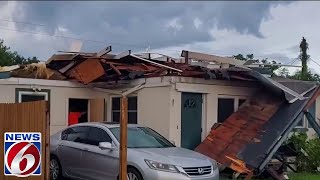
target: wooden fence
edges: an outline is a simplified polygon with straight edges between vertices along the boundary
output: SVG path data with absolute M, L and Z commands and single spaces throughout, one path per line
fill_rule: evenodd
M 49 140 L 50 136 L 49 127 L 49 110 L 46 101 L 36 101 L 32 102 L 21 103 L 9 104 L 0 104 L 0 144 L 1 142 L 0 151 L 0 180 L 18 180 L 22 179 L 27 180 L 45 180 L 49 179 Z M 42 147 L 41 166 L 41 176 L 31 176 L 23 178 L 12 176 L 4 176 L 4 132 L 40 132 L 42 141 L 41 143 Z

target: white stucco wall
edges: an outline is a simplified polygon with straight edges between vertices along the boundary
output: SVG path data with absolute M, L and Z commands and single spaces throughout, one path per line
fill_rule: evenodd
M 70 82 L 62 81 L 64 82 L 59 81 L 39 80 L 30 80 L 35 85 L 24 85 L 23 81 L 24 82 L 29 82 L 25 79 L 19 81 L 19 79 L 10 79 L 5 80 L 0 80 L 0 93 L 1 91 L 0 99 L 0 103 L 15 103 L 15 88 L 30 88 L 34 87 L 44 89 L 49 89 L 50 91 L 50 134 L 52 134 L 67 126 L 68 112 L 68 102 L 69 98 L 76 98 L 87 99 L 102 98 L 109 99 L 109 94 L 104 92 L 99 92 Z
M 138 98 L 138 123 L 144 125 L 148 126 L 154 129 L 170 140 L 175 142 L 178 147 L 181 143 L 181 93 L 185 92 L 202 93 L 204 102 L 203 104 L 202 125 L 202 140 L 207 136 L 213 124 L 217 122 L 218 98 L 221 96 L 244 97 L 248 97 L 255 93 L 257 89 L 253 84 L 240 82 L 233 82 L 197 79 L 198 78 L 164 77 L 158 78 L 138 79 L 138 83 L 146 82 L 146 87 L 134 93 Z M 44 89 L 50 89 L 50 108 L 51 124 L 50 128 L 52 134 L 67 126 L 68 98 L 74 98 L 92 99 L 95 98 L 105 98 L 107 112 L 106 110 L 105 114 L 109 122 L 111 119 L 111 99 L 112 95 L 108 93 L 94 90 L 85 87 L 78 84 L 65 81 L 32 80 L 12 78 L 12 79 L 0 80 L 0 103 L 15 103 L 15 88 L 27 88 L 36 87 Z M 316 114 L 320 119 L 320 98 L 318 98 L 316 104 Z M 314 129 L 309 129 L 308 134 L 312 136 L 314 133 Z
M 247 87 L 243 87 L 220 85 L 193 84 L 183 83 L 177 83 L 175 87 L 172 91 L 176 91 L 177 92 L 172 92 L 173 96 L 171 98 L 179 101 L 180 103 L 175 104 L 175 105 L 171 111 L 179 112 L 171 116 L 171 123 L 176 125 L 175 127 L 173 126 L 170 127 L 170 132 L 171 132 L 170 136 L 176 143 L 179 147 L 181 142 L 181 93 L 184 92 L 203 93 L 203 97 L 204 103 L 203 102 L 202 127 L 203 131 L 202 136 L 202 141 L 208 135 L 210 131 L 213 124 L 217 122 L 218 104 L 218 98 L 221 96 L 230 96 L 235 98 L 240 97 L 250 97 L 256 90 L 255 88 Z
M 175 142 L 178 147 L 181 143 L 181 93 L 185 92 L 202 93 L 204 101 L 203 106 L 203 124 L 202 129 L 203 127 L 202 139 L 204 139 L 208 134 L 213 124 L 217 122 L 218 97 L 227 95 L 235 97 L 244 97 L 251 96 L 257 89 L 253 87 L 243 87 L 231 85 L 230 83 L 222 83 L 221 81 L 205 80 L 198 80 L 195 78 L 176 78 L 174 77 L 170 79 L 162 79 L 157 82 L 154 78 L 153 82 L 154 84 L 168 82 L 172 84 L 165 87 L 150 87 L 141 89 L 136 93 L 138 97 L 138 123 L 144 125 L 148 126 L 154 129 L 170 140 Z
M 170 87 L 155 87 L 151 88 L 145 88 L 137 92 L 138 100 L 138 123 L 144 125 L 145 125 L 155 130 L 161 134 L 162 135 L 168 138 L 170 134 L 170 108 L 171 104 L 170 99 Z

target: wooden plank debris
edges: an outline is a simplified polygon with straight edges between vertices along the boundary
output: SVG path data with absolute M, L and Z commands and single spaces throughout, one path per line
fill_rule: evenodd
M 115 56 L 114 59 L 120 59 L 124 57 L 129 56 L 131 54 L 131 50 L 129 50 L 124 52 L 123 52 Z
M 109 46 L 105 48 L 100 51 L 96 54 L 97 57 L 101 57 L 112 51 L 112 47 L 110 46 Z
M 129 55 L 133 57 L 141 60 L 152 64 L 157 66 L 169 69 L 180 72 L 184 72 L 182 70 L 168 66 L 158 63 L 157 63 L 153 61 L 142 58 L 132 54 L 131 55 Z
M 243 65 L 245 61 L 241 61 L 234 58 L 224 57 L 213 55 L 203 53 L 187 51 L 183 50 L 181 56 L 183 57 L 187 57 L 187 59 L 192 59 L 196 60 L 201 61 L 213 62 L 223 64 L 229 64 L 239 66 L 243 66 Z
M 72 77 L 76 79 L 80 82 L 84 84 L 87 84 L 91 82 L 105 74 L 105 72 L 99 60 L 97 59 L 86 59 L 88 60 L 84 61 L 78 65 L 70 71 L 70 77 Z

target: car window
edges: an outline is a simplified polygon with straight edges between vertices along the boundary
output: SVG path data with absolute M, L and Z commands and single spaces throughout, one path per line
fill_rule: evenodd
M 127 147 L 130 148 L 162 148 L 173 147 L 175 146 L 162 136 L 150 128 L 144 127 L 128 127 L 128 132 L 127 130 L 128 138 L 128 142 Z M 120 136 L 120 128 L 116 127 L 117 128 L 109 128 L 110 130 L 114 135 L 117 139 L 119 142 Z
M 75 142 L 82 143 L 86 143 L 87 135 L 88 135 L 89 127 L 84 126 L 80 126 L 78 127 L 74 127 L 67 129 L 66 130 L 62 132 L 62 140 L 70 141 Z
M 92 127 L 90 127 L 87 141 L 87 144 L 98 146 L 100 142 L 110 142 L 111 144 L 112 140 L 106 131 L 100 128 Z

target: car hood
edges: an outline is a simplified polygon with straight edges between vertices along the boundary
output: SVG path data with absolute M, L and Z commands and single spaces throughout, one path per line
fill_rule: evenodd
M 186 149 L 175 147 L 171 147 L 173 148 L 133 148 L 129 150 L 134 154 L 144 158 L 147 159 L 159 162 L 164 163 L 170 164 L 182 167 L 192 167 L 211 166 L 212 164 L 209 158 L 197 152 Z

